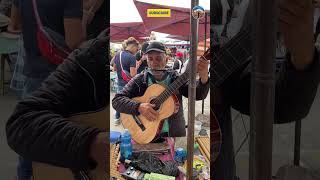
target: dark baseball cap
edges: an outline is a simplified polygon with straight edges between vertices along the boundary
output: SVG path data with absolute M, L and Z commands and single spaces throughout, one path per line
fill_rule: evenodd
M 151 51 L 156 51 L 160 52 L 165 53 L 166 51 L 164 44 L 160 42 L 154 41 L 152 42 L 150 42 L 149 46 L 147 48 L 145 53 L 147 53 Z

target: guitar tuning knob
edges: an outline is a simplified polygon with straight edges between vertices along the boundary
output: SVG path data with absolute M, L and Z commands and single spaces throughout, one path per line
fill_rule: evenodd
M 203 7 L 201 6 L 195 6 L 194 8 L 193 6 L 192 13 L 193 18 L 198 19 L 203 18 L 205 14 L 205 11 Z

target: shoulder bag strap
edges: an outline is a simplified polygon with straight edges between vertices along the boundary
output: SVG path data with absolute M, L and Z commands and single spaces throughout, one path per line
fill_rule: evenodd
M 122 51 L 120 51 L 120 62 L 121 70 L 123 70 L 122 62 L 122 58 L 121 57 L 122 55 Z

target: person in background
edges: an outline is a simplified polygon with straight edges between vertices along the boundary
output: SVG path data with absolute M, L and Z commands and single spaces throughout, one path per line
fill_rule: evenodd
M 11 6 L 12 6 L 12 0 L 1 0 L 0 3 L 0 14 L 7 15 L 9 14 Z
M 142 49 L 138 51 L 135 56 L 136 56 L 137 64 L 137 74 L 141 73 L 143 71 L 148 67 L 146 55 L 145 56 L 146 49 L 150 43 L 146 42 L 142 44 L 141 48 Z
M 20 10 L 13 3 L 12 5 L 12 1 L 6 1 L 6 0 L 1 2 L 2 6 L 5 2 L 8 3 L 10 2 L 11 9 L 10 18 L 11 20 L 6 33 L 11 36 L 15 36 L 20 35 L 18 42 L 19 46 L 18 54 L 13 59 L 11 55 L 10 57 L 13 61 L 14 59 L 14 68 L 13 73 L 10 84 L 10 88 L 16 92 L 17 100 L 20 101 L 22 100 L 22 96 L 23 94 L 25 77 L 23 74 L 24 61 L 25 55 L 25 51 L 23 45 L 23 39 L 21 33 L 21 19 Z M 29 161 L 25 161 L 22 157 L 19 157 L 18 160 L 17 172 L 17 176 L 16 179 L 23 179 L 24 174 L 31 174 L 30 166 L 30 162 Z M 3 10 L 3 5 L 1 9 Z M 30 175 L 26 175 L 27 177 Z
M 113 70 L 117 72 L 118 79 L 117 83 L 118 81 L 117 88 L 118 86 L 117 92 L 120 92 L 123 88 L 128 82 L 122 75 L 125 74 L 128 78 L 133 77 L 137 74 L 136 61 L 136 59 L 134 55 L 137 53 L 139 47 L 139 43 L 135 38 L 131 37 L 129 37 L 125 42 L 123 48 L 124 46 L 125 50 L 119 52 L 114 58 Z M 115 125 L 119 125 L 120 123 L 120 113 L 116 111 L 115 116 Z
M 10 1 L 11 9 L 10 18 L 11 20 L 9 25 L 7 28 L 6 35 L 10 36 L 15 38 L 15 37 L 19 38 L 18 42 L 19 46 L 18 54 L 14 56 L 10 56 L 11 61 L 13 62 L 12 64 L 14 65 L 13 70 L 13 75 L 11 79 L 10 86 L 10 88 L 14 90 L 15 91 L 17 96 L 17 100 L 21 100 L 22 99 L 22 95 L 24 83 L 25 78 L 22 72 L 24 63 L 23 60 L 25 56 L 25 51 L 23 46 L 23 42 L 21 34 L 21 19 L 20 12 L 18 8 L 12 4 L 12 1 Z M 5 1 L 0 2 L 4 4 Z
M 175 70 L 180 74 L 182 69 L 184 65 L 183 57 L 183 53 L 181 52 L 176 52 L 175 57 L 176 57 L 174 62 L 173 69 L 174 70 Z
M 108 25 L 107 19 L 109 15 L 108 11 L 107 10 L 107 3 L 110 1 L 104 0 L 86 0 L 84 1 L 83 10 L 83 19 L 82 24 L 83 22 L 83 28 L 86 33 L 87 37 L 87 40 L 97 37 L 100 32 L 108 27 L 109 23 Z
M 57 65 L 51 63 L 41 55 L 36 36 L 37 26 L 36 19 L 32 3 L 33 1 L 14 0 L 13 3 L 15 7 L 19 9 L 19 13 L 21 16 L 21 23 L 25 54 L 23 69 L 24 83 L 22 95 L 22 99 L 29 97 L 35 90 L 39 88 L 42 82 L 56 69 Z M 74 49 L 86 38 L 82 27 L 82 20 L 83 0 L 35 0 L 36 5 L 41 23 L 48 29 L 64 37 L 65 43 L 71 51 Z M 19 180 L 30 180 L 32 175 L 32 164 L 30 160 L 27 160 L 20 156 L 19 159 L 19 167 L 18 176 Z

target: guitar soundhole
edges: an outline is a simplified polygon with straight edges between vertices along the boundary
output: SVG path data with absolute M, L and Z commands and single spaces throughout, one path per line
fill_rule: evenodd
M 150 102 L 150 104 L 154 104 L 155 106 L 153 109 L 157 111 L 160 109 L 160 106 L 156 98 L 152 98 Z

